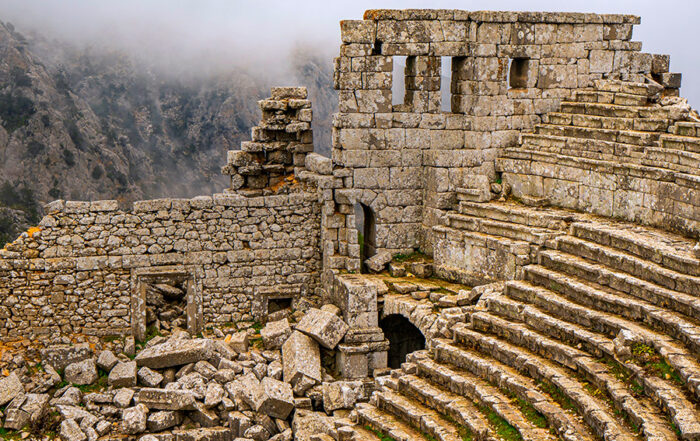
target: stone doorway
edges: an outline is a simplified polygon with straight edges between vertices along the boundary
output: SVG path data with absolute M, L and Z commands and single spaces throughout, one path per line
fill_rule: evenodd
M 137 340 L 144 340 L 149 330 L 167 334 L 179 328 L 186 330 L 193 336 L 202 331 L 202 305 L 201 290 L 191 272 L 180 266 L 171 267 L 145 268 L 132 271 L 132 290 L 131 313 L 132 333 Z
M 360 249 L 360 257 L 362 272 L 364 272 L 364 261 L 376 254 L 376 220 L 374 212 L 370 207 L 361 203 L 357 203 L 355 209 L 357 231 L 362 235 L 359 237 Z
M 384 333 L 385 338 L 389 340 L 388 363 L 388 367 L 394 369 L 398 369 L 405 360 L 408 354 L 425 348 L 425 338 L 421 331 L 407 319 L 401 315 L 397 314 L 391 314 L 382 319 L 378 324 Z

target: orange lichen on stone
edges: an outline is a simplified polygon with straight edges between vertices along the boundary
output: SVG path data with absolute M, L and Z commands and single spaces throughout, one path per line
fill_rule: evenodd
M 298 184 L 298 182 L 294 174 L 292 174 L 286 177 L 285 178 L 285 179 L 270 187 L 271 190 L 276 193 L 281 189 L 284 187 L 291 186 Z
M 27 233 L 30 238 L 33 237 L 34 234 L 42 230 L 41 229 L 40 227 L 32 227 L 27 230 Z

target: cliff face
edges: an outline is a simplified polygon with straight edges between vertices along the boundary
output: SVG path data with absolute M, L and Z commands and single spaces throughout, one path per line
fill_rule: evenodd
M 267 95 L 275 80 L 244 70 L 209 76 L 166 74 L 128 56 L 99 48 L 79 49 L 39 36 L 25 37 L 8 24 L 0 24 L 0 207 L 12 207 L 15 211 L 11 217 L 0 212 L 0 235 L 12 236 L 27 224 L 35 222 L 42 203 L 55 199 L 97 200 L 106 199 L 132 200 L 162 197 L 187 197 L 221 191 L 227 184 L 220 172 L 227 150 L 238 148 L 240 141 L 249 139 L 249 130 L 259 118 L 257 101 Z M 327 153 L 330 149 L 330 118 L 335 105 L 330 59 L 321 61 L 308 55 L 309 51 L 298 51 L 290 68 L 299 83 L 308 86 L 315 109 L 317 150 Z

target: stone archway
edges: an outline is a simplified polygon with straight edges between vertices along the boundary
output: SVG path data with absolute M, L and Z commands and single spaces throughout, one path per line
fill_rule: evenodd
M 422 332 L 406 318 L 399 314 L 391 314 L 380 320 L 379 325 L 390 345 L 388 353 L 388 367 L 395 369 L 400 368 L 401 364 L 405 361 L 408 354 L 425 348 L 426 340 Z

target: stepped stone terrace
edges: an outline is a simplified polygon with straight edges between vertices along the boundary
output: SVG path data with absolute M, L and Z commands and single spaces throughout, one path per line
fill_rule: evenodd
M 240 370 L 247 377 L 226 383 L 231 405 L 221 400 L 206 410 L 177 409 L 198 427 L 230 425 L 197 435 L 163 432 L 158 439 L 217 439 L 402 440 L 700 440 L 700 117 L 680 95 L 681 75 L 670 71 L 669 55 L 645 53 L 632 36 L 639 17 L 628 15 L 440 10 L 368 10 L 363 19 L 340 21 L 342 45 L 334 64 L 334 85 L 340 101 L 333 122 L 331 158 L 313 152 L 312 107 L 305 88 L 272 88 L 271 97 L 259 102 L 263 119 L 240 149 L 229 152 L 222 172 L 231 177 L 231 187 L 209 197 L 141 201 L 123 208 L 114 201 L 52 201 L 42 222 L 0 251 L 0 335 L 7 343 L 23 338 L 51 345 L 56 336 L 81 336 L 91 341 L 144 341 L 153 323 L 177 347 L 177 327 L 211 338 L 226 336 L 219 356 L 255 360 L 241 339 L 260 338 L 270 360 L 277 358 L 291 387 L 285 414 L 266 426 L 252 398 L 228 385 L 238 380 L 259 389 L 255 362 Z M 245 417 L 259 423 L 254 432 L 241 429 Z M 195 359 L 178 364 L 194 370 Z

